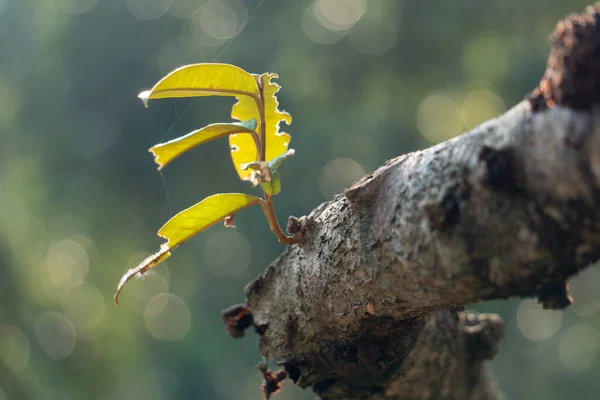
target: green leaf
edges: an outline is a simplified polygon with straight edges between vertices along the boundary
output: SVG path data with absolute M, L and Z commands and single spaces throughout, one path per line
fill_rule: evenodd
M 140 276 L 156 266 L 170 256 L 170 252 L 191 237 L 243 209 L 264 202 L 261 198 L 249 195 L 237 193 L 228 193 L 210 196 L 191 207 L 182 211 L 173 217 L 158 231 L 158 235 L 166 239 L 166 243 L 162 244 L 159 251 L 146 259 L 136 267 L 130 270 L 122 277 L 114 297 L 118 305 L 118 295 L 126 283 L 135 276 Z
M 146 107 L 149 99 L 171 98 L 205 96 L 247 96 L 255 99 L 259 99 L 259 91 L 257 83 L 253 75 L 236 66 L 226 64 L 208 63 L 183 66 L 173 71 L 160 80 L 152 89 L 141 92 L 138 96 L 144 103 Z
M 243 123 L 218 123 L 209 125 L 188 134 L 167 142 L 153 146 L 149 151 L 153 154 L 159 170 L 177 157 L 190 150 L 200 145 L 216 139 L 239 133 L 248 134 L 253 135 L 258 142 L 258 135 L 255 131 L 257 124 L 256 120 L 252 119 Z
M 269 167 L 273 173 L 274 172 L 275 172 L 281 163 L 295 154 L 295 150 L 293 149 L 289 149 L 284 153 L 279 156 L 274 158 L 270 161 L 269 162 Z
M 278 172 L 276 171 L 272 171 L 271 174 L 271 180 L 269 181 L 264 181 L 260 182 L 261 188 L 269 195 L 274 195 L 278 194 L 281 190 L 281 185 L 280 176 Z

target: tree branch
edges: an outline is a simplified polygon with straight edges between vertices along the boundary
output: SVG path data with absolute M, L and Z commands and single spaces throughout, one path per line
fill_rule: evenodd
M 516 296 L 537 296 L 546 308 L 563 308 L 570 304 L 564 280 L 600 257 L 600 109 L 596 106 L 600 101 L 600 5 L 560 23 L 551 39 L 553 46 L 543 80 L 529 98 L 502 115 L 459 137 L 433 147 L 393 159 L 354 183 L 345 193 L 318 207 L 306 218 L 291 221 L 292 232 L 301 242 L 288 248 L 262 275 L 246 287 L 247 304 L 259 335 L 262 355 L 285 368 L 291 379 L 302 387 L 312 386 L 317 394 L 326 399 L 376 399 L 393 397 L 405 399 L 496 399 L 496 391 L 486 374 L 484 361 L 493 357 L 503 329 L 499 316 L 461 313 L 465 305 L 483 300 Z

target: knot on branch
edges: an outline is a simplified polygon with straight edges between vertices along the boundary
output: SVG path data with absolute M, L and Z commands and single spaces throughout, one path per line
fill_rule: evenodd
M 255 367 L 263 374 L 263 382 L 261 385 L 261 390 L 264 400 L 268 400 L 272 394 L 277 394 L 281 389 L 281 382 L 287 378 L 288 376 L 287 372 L 283 369 L 280 369 L 274 372 L 269 370 L 265 362 L 261 362 Z
M 541 111 L 556 105 L 576 109 L 589 109 L 592 105 L 600 103 L 600 40 L 600 4 L 588 7 L 583 14 L 574 14 L 559 22 L 550 38 L 552 48 L 548 58 L 546 70 L 540 84 L 528 97 L 534 112 Z
M 429 225 L 432 230 L 438 230 L 446 228 L 451 228 L 459 224 L 461 220 L 461 202 L 469 197 L 470 187 L 466 182 L 461 185 L 455 185 L 444 190 L 438 199 L 434 199 L 424 200 L 421 204 L 421 208 L 427 218 Z
M 253 325 L 253 317 L 249 309 L 246 304 L 237 304 L 222 311 L 222 317 L 228 333 L 235 338 L 243 337 L 245 329 Z
M 515 180 L 515 169 L 516 158 L 513 149 L 509 148 L 497 149 L 486 146 L 483 146 L 479 153 L 479 160 L 485 165 L 485 169 L 483 177 L 483 183 L 496 190 L 503 190 L 511 192 L 516 191 Z
M 538 299 L 544 309 L 559 310 L 565 309 L 572 303 L 572 299 L 569 293 L 569 285 L 564 282 L 560 283 L 556 283 L 545 285 L 538 293 Z
M 498 349 L 498 343 L 503 335 L 503 321 L 497 314 L 479 314 L 469 313 L 464 316 L 464 328 L 467 351 L 473 360 L 492 360 Z
M 295 242 L 301 244 L 305 241 L 307 232 L 314 223 L 315 222 L 313 218 L 305 216 L 298 218 L 294 216 L 289 216 L 286 229 L 288 234 L 292 235 Z

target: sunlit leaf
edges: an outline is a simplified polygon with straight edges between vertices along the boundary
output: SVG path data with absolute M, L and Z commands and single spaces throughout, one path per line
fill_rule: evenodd
M 249 195 L 237 193 L 227 193 L 225 194 L 218 194 L 208 197 L 191 207 L 182 211 L 169 220 L 158 232 L 159 236 L 167 239 L 167 245 L 171 248 L 173 248 L 200 232 L 229 216 L 247 207 L 260 203 L 262 199 Z
M 291 138 L 289 134 L 279 132 L 279 124 L 284 121 L 287 125 L 291 124 L 291 115 L 279 110 L 276 94 L 281 87 L 271 79 L 278 78 L 277 74 L 268 73 L 262 75 L 263 77 L 266 130 L 266 148 L 265 161 L 269 161 L 281 155 L 287 150 Z M 240 165 L 252 162 L 257 160 L 258 154 L 253 142 L 252 138 L 247 135 L 237 135 L 229 137 L 232 159 L 237 172 L 242 180 L 249 180 L 251 175 L 252 171 L 242 169 Z M 260 114 L 254 101 L 251 98 L 245 97 L 238 97 L 238 101 L 233 107 L 231 117 L 237 120 L 244 121 L 253 118 L 260 122 Z M 260 133 L 260 126 L 256 131 Z
M 149 99 L 188 97 L 203 96 L 241 96 L 250 98 L 258 98 L 259 93 L 257 83 L 253 75 L 236 66 L 227 64 L 208 63 L 183 66 L 173 71 L 159 81 L 152 89 L 143 92 L 138 95 L 146 107 Z M 255 117 L 243 119 L 247 120 Z
M 228 193 L 210 196 L 191 207 L 182 211 L 170 219 L 158 232 L 159 236 L 168 239 L 166 243 L 162 244 L 159 251 L 143 260 L 138 266 L 128 271 L 120 281 L 114 299 L 118 305 L 118 296 L 125 284 L 134 277 L 143 275 L 170 256 L 172 251 L 182 243 L 198 233 L 248 207 L 263 202 L 261 198 L 249 195 L 237 193 Z
M 148 150 L 153 154 L 159 170 L 180 155 L 204 143 L 233 134 L 248 134 L 253 142 L 252 135 L 259 139 L 255 131 L 257 124 L 256 120 L 252 119 L 243 123 L 219 123 L 209 125 L 183 136 L 161 144 L 152 147 Z

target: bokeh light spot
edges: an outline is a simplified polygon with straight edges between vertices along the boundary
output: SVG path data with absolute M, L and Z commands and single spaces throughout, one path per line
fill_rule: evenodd
M 72 240 L 65 239 L 52 244 L 48 250 L 45 260 L 45 264 L 52 282 L 59 288 L 64 289 L 69 289 L 81 284 L 87 275 L 89 268 L 89 261 L 87 253 L 82 245 Z
M 65 315 L 71 320 L 78 331 L 91 331 L 99 325 L 105 315 L 106 307 L 104 297 L 98 288 L 92 284 L 84 281 L 82 284 L 73 290 L 63 303 L 63 310 Z
M 68 13 L 75 14 L 82 14 L 88 12 L 94 8 L 98 1 L 99 0 L 57 0 L 57 4 L 59 8 Z
M 316 17 L 320 24 L 330 30 L 346 30 L 351 27 L 362 17 L 365 12 L 367 7 L 366 0 L 317 0 L 314 4 L 314 12 Z
M 569 282 L 570 288 L 570 292 L 573 298 L 573 303 L 571 307 L 578 315 L 588 317 L 593 315 L 600 311 L 600 271 L 596 268 L 588 268 L 581 272 Z
M 495 92 L 488 90 L 480 90 L 469 93 L 461 103 L 461 117 L 462 123 L 465 129 L 471 129 L 480 124 L 488 120 L 499 116 L 506 108 L 504 101 Z
M 21 330 L 14 326 L 0 324 L 0 361 L 4 363 L 12 372 L 17 373 L 23 370 L 28 363 L 31 351 L 30 343 L 26 335 Z
M 319 175 L 319 187 L 322 194 L 326 199 L 330 199 L 336 194 L 343 192 L 345 189 L 350 187 L 355 180 L 365 175 L 365 172 L 361 165 L 355 161 L 349 158 L 338 158 L 330 161 L 323 167 Z
M 239 276 L 247 270 L 251 262 L 252 253 L 250 244 L 244 235 L 233 229 L 224 229 L 211 235 L 206 241 L 204 247 L 203 256 L 206 263 L 215 275 L 223 277 L 232 277 Z
M 420 134 L 431 141 L 435 143 L 446 140 L 455 136 L 461 132 L 463 127 L 460 121 L 460 106 L 452 97 L 440 94 L 432 94 L 424 99 L 418 107 L 417 116 L 417 124 Z
M 561 325 L 562 319 L 562 313 L 551 310 L 545 310 L 535 300 L 527 299 L 522 301 L 518 309 L 516 317 L 517 325 L 522 335 L 526 338 L 532 341 L 539 341 L 548 339 L 558 331 Z
M 143 315 L 145 324 L 149 332 L 155 337 L 161 340 L 168 341 L 172 341 L 180 339 L 188 332 L 191 321 L 190 310 L 186 303 L 179 297 L 168 293 L 162 293 L 155 296 L 149 300 Z
M 48 311 L 43 313 L 36 318 L 34 324 L 35 328 L 35 332 L 41 347 L 50 358 L 56 360 L 64 359 L 70 355 L 74 348 L 76 340 L 76 333 L 74 325 L 70 320 L 60 313 Z
M 160 18 L 168 12 L 173 0 L 125 0 L 129 10 L 131 14 L 135 17 L 139 19 L 146 20 L 152 20 Z
M 301 27 L 306 36 L 314 42 L 320 44 L 332 44 L 338 41 L 344 37 L 347 31 L 345 30 L 331 30 L 326 28 L 317 20 L 314 7 L 311 5 L 306 8 L 301 20 Z
M 195 14 L 198 10 L 201 4 L 203 4 L 205 0 L 173 0 L 170 8 L 168 14 L 174 17 L 183 19 L 188 18 Z
M 235 35 L 238 29 L 238 16 L 231 6 L 225 2 L 209 1 L 201 6 L 198 12 L 198 21 L 202 30 L 212 38 L 220 40 L 225 40 L 229 39 Z
M 587 369 L 595 359 L 600 348 L 600 333 L 597 328 L 586 324 L 579 324 L 572 327 L 564 333 L 558 345 L 558 354 L 561 361 L 565 367 L 573 372 L 581 372 Z

